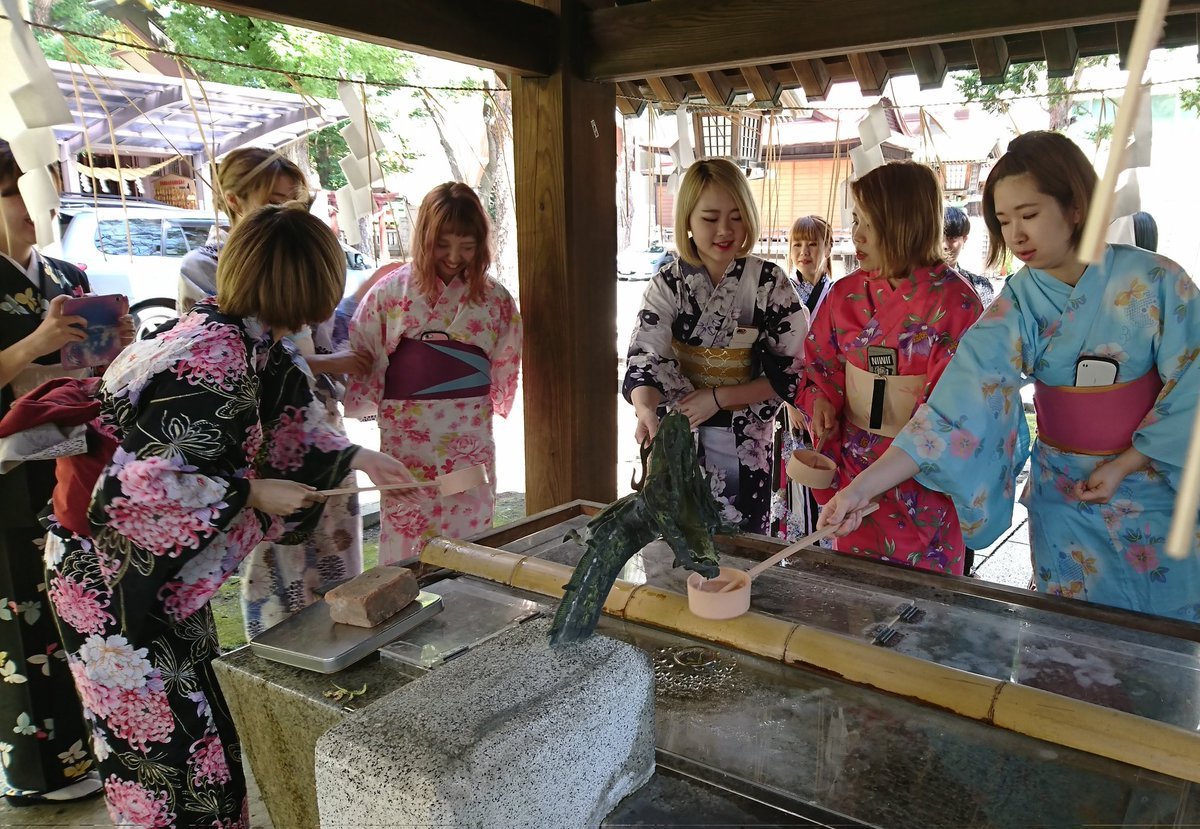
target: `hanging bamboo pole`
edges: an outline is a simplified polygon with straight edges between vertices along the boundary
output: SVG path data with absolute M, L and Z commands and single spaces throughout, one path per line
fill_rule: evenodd
M 1013 732 L 1200 784 L 1200 734 L 1177 727 L 1045 691 L 952 668 L 881 648 L 860 640 L 754 612 L 726 621 L 703 620 L 689 613 L 686 597 L 657 587 L 618 579 L 603 608 L 611 616 L 676 632 L 794 666 L 817 669 L 861 685 L 914 700 Z M 559 599 L 574 570 L 570 566 L 448 538 L 437 538 L 428 543 L 420 556 L 423 562 Z

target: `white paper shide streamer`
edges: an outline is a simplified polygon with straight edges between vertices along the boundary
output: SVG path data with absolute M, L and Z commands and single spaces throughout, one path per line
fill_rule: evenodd
M 374 211 L 372 186 L 383 183 L 383 172 L 375 154 L 384 146 L 380 135 L 371 121 L 364 101 L 361 97 L 361 85 L 348 81 L 338 83 L 338 94 L 349 115 L 350 123 L 341 129 L 340 133 L 350 149 L 350 153 L 338 162 L 348 183 L 336 192 L 340 227 L 345 235 L 347 244 L 356 245 L 361 241 L 359 223 L 361 219 L 371 217 Z
M 38 245 L 44 248 L 58 242 L 59 226 L 54 216 L 59 204 L 58 189 L 46 166 L 58 162 L 57 144 L 51 127 L 74 122 L 63 96 L 16 0 L 0 0 L 6 19 L 0 21 L 0 124 L 0 137 L 9 141 L 17 164 L 24 172 L 17 185 L 36 228 Z

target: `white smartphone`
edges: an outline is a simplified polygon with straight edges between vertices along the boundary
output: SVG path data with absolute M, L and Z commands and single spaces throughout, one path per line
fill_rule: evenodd
M 1096 387 L 1116 384 L 1120 366 L 1116 360 L 1108 357 L 1090 356 L 1084 356 L 1077 359 L 1075 374 L 1075 387 Z

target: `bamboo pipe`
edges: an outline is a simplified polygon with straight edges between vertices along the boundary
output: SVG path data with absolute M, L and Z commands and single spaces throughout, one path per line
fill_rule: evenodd
M 813 668 L 836 675 L 850 682 L 900 696 L 1017 733 L 1195 783 L 1200 783 L 1200 733 L 1045 691 L 941 665 L 881 648 L 866 642 L 753 611 L 736 618 L 719 622 L 697 618 L 689 612 L 685 596 L 656 587 L 618 579 L 603 608 L 608 615 L 684 634 L 790 665 Z M 559 599 L 574 570 L 570 566 L 448 538 L 437 538 L 428 543 L 420 555 L 423 562 Z

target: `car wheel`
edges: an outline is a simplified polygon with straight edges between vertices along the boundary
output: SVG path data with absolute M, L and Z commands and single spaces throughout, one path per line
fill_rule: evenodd
M 140 340 L 146 339 L 161 325 L 178 317 L 175 300 L 162 298 L 144 301 L 131 308 L 130 312 L 134 319 L 135 329 L 135 339 Z

